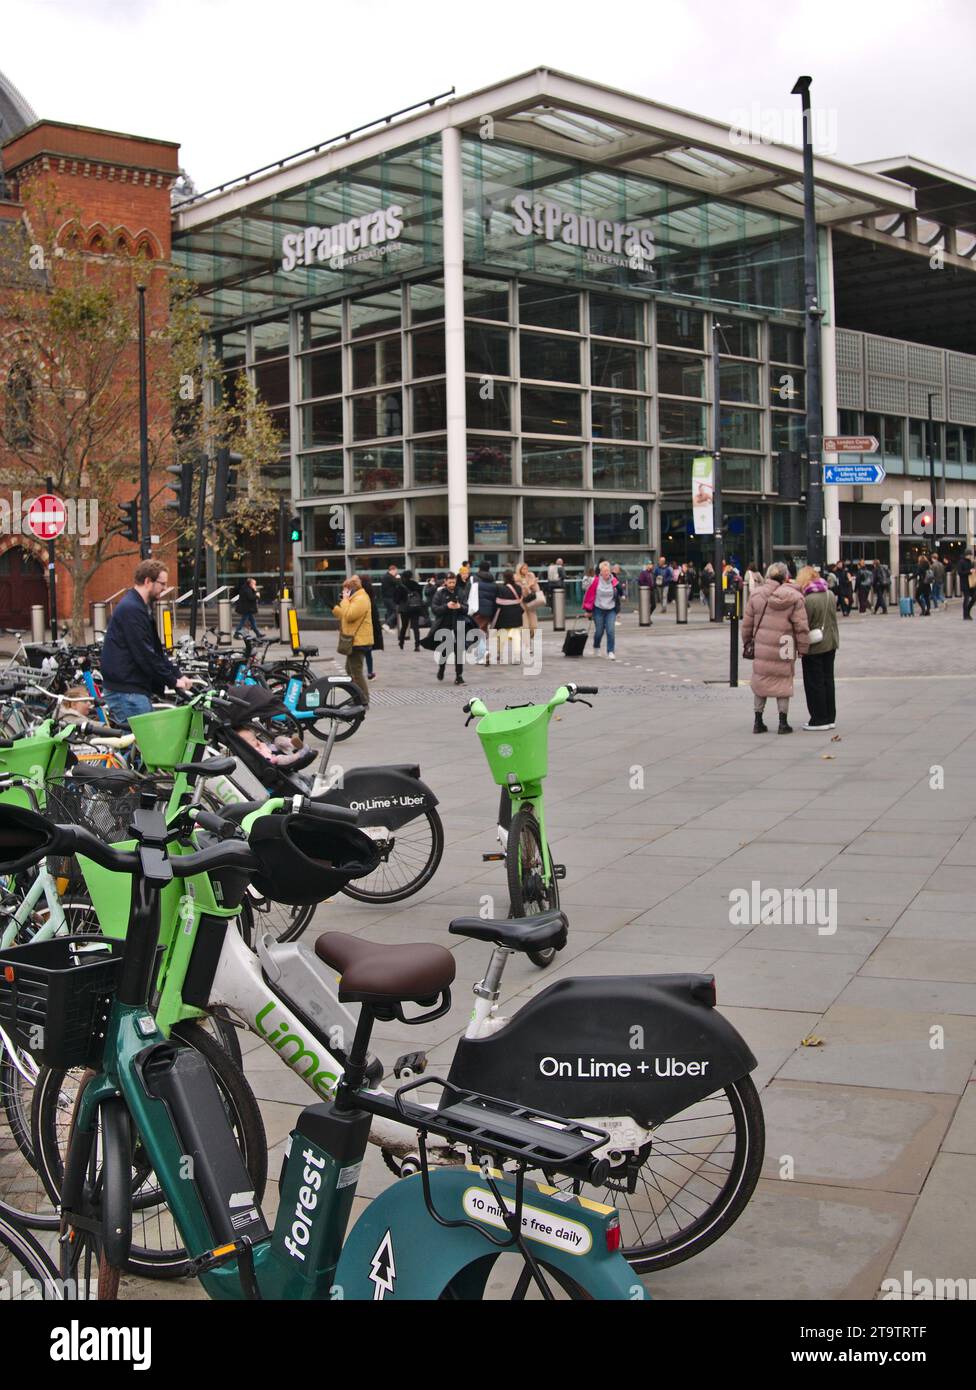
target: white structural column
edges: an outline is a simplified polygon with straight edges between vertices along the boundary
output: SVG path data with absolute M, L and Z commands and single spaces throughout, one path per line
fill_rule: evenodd
M 463 271 L 464 239 L 463 212 L 463 185 L 460 129 L 448 126 L 442 133 L 443 179 L 442 183 L 445 314 L 448 528 L 450 563 L 454 570 L 466 558 L 469 550 L 468 535 L 465 370 Z
M 822 323 L 821 330 L 822 399 L 823 435 L 834 435 L 838 433 L 837 383 L 836 356 L 836 314 L 832 254 L 832 232 L 829 227 L 826 232 L 827 289 L 830 323 Z M 840 560 L 840 529 L 839 490 L 837 486 L 828 485 L 824 487 L 824 519 L 826 531 L 826 559 L 828 566 Z

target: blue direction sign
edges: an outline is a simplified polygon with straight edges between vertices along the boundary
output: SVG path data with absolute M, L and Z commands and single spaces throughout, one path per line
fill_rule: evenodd
M 857 464 L 836 464 L 823 466 L 823 484 L 828 485 L 848 485 L 867 486 L 881 483 L 886 477 L 885 468 L 879 463 L 859 463 Z

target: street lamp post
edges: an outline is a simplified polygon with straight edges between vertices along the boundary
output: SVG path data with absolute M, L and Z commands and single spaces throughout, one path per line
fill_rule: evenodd
M 810 89 L 812 79 L 808 76 L 800 76 L 791 92 L 800 95 L 803 117 L 804 258 L 806 393 L 806 428 L 808 451 L 807 515 L 806 535 L 807 563 L 823 568 L 825 554 L 822 449 L 822 380 L 820 324 L 824 312 L 819 304 L 818 283 L 817 229 L 815 210 L 814 167 Z
M 146 326 L 145 285 L 138 285 L 139 361 L 139 420 L 140 454 L 140 555 L 143 560 L 151 557 L 150 514 L 150 486 L 148 438 L 147 374 L 146 361 Z
M 712 435 L 714 468 L 713 483 L 713 533 L 714 543 L 713 562 L 714 572 L 713 583 L 715 595 L 713 621 L 720 622 L 724 620 L 722 585 L 722 576 L 724 561 L 724 548 L 721 447 L 720 400 L 721 391 L 719 347 L 720 324 L 713 320 L 712 331 L 713 377 L 713 408 Z
M 933 549 L 937 548 L 938 540 L 937 509 L 934 454 L 933 442 L 934 438 L 934 427 L 933 404 L 936 393 L 929 392 L 928 397 L 928 412 L 926 437 L 927 460 L 931 493 L 932 515 L 932 537 Z

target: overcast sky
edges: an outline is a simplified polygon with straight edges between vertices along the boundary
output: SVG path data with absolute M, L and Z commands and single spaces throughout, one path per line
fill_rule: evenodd
M 799 73 L 811 74 L 823 149 L 850 163 L 908 154 L 976 178 L 974 71 L 976 4 L 973 0 L 590 0 L 468 0 L 350 0 L 290 0 L 2 0 L 0 67 L 42 117 L 179 141 L 182 162 L 200 190 L 454 86 L 460 94 L 544 64 L 733 124 L 762 122 L 771 133 L 797 106 L 789 91 Z

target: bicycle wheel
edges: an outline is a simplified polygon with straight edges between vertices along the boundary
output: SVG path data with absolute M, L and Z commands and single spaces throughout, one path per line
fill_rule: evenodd
M 559 907 L 558 883 L 553 875 L 548 885 L 544 879 L 544 857 L 540 827 L 530 807 L 522 807 L 512 819 L 508 835 L 506 866 L 510 899 L 509 916 L 517 917 L 538 915 Z M 538 967 L 545 968 L 556 955 L 556 947 L 549 947 L 542 950 L 527 952 L 528 959 Z
M 176 1278 L 191 1271 L 176 1228 L 144 1150 L 137 1140 L 131 1159 L 131 1195 L 133 1211 L 133 1238 L 126 1269 L 157 1278 Z M 179 1024 L 173 1035 L 203 1054 L 214 1075 L 252 1181 L 258 1204 L 263 1197 L 267 1176 L 267 1142 L 259 1107 L 245 1078 L 223 1047 L 196 1023 Z M 58 1201 L 63 1181 L 68 1128 L 81 1071 L 51 1071 L 44 1068 L 38 1080 L 32 1114 L 32 1133 L 40 1173 L 49 1196 Z
M 735 1222 L 750 1199 L 759 1177 L 764 1154 L 765 1136 L 761 1103 L 752 1079 L 748 1075 L 654 1128 L 648 1143 L 636 1156 L 623 1154 L 612 1169 L 605 1188 L 581 1190 L 618 1209 L 622 1233 L 622 1253 L 636 1270 L 643 1273 L 665 1268 L 693 1257 L 719 1238 Z M 556 1178 L 557 1186 L 568 1187 L 567 1181 Z
M 546 1296 L 530 1273 L 522 1256 L 515 1251 L 487 1255 L 462 1269 L 440 1294 L 440 1300 L 465 1301 L 474 1299 L 489 1301 L 518 1301 L 543 1300 Z M 591 1296 L 584 1287 L 560 1269 L 539 1260 L 538 1266 L 551 1298 L 556 1301 L 591 1301 Z
M 0 1301 L 19 1301 L 28 1302 L 60 1299 L 63 1295 L 58 1280 L 58 1270 L 34 1237 L 20 1227 L 11 1214 L 0 1207 Z
M 13 1054 L 0 1043 L 0 1174 L 0 1204 L 20 1222 L 36 1229 L 56 1229 L 59 1223 L 57 1212 L 35 1167 L 30 1118 L 38 1067 L 30 1056 L 19 1049 Z
M 325 692 L 322 709 L 336 709 L 341 710 L 360 703 L 362 698 L 361 694 L 354 685 L 330 685 Z M 357 718 L 348 721 L 344 719 L 337 721 L 336 742 L 342 742 L 352 737 L 362 724 L 365 717 L 365 710 Z M 326 737 L 315 727 L 314 731 L 321 738 Z M 328 717 L 324 716 L 324 722 L 329 723 Z M 315 720 L 312 725 L 317 725 L 319 721 Z
M 110 1264 L 102 1240 L 103 1232 L 114 1223 L 124 1240 L 131 1238 L 132 1192 L 128 1179 L 127 1146 L 122 1139 L 121 1126 L 126 1124 L 125 1112 L 99 1113 L 97 1127 L 89 1133 L 76 1130 L 75 1123 L 81 1093 L 97 1074 L 87 1069 L 81 1076 L 72 1107 L 67 1144 L 65 1189 L 70 1191 L 70 1211 L 79 1223 L 73 1226 L 68 1216 L 62 1213 L 58 1248 L 59 1274 L 68 1297 L 78 1301 L 114 1301 L 118 1295 L 120 1268 Z
M 437 870 L 443 853 L 444 841 L 443 825 L 436 809 L 431 808 L 391 833 L 379 825 L 371 832 L 383 851 L 381 862 L 371 874 L 347 884 L 341 891 L 355 900 L 370 903 L 392 903 L 413 895 L 426 885 Z M 363 826 L 365 830 L 370 834 L 370 826 Z

